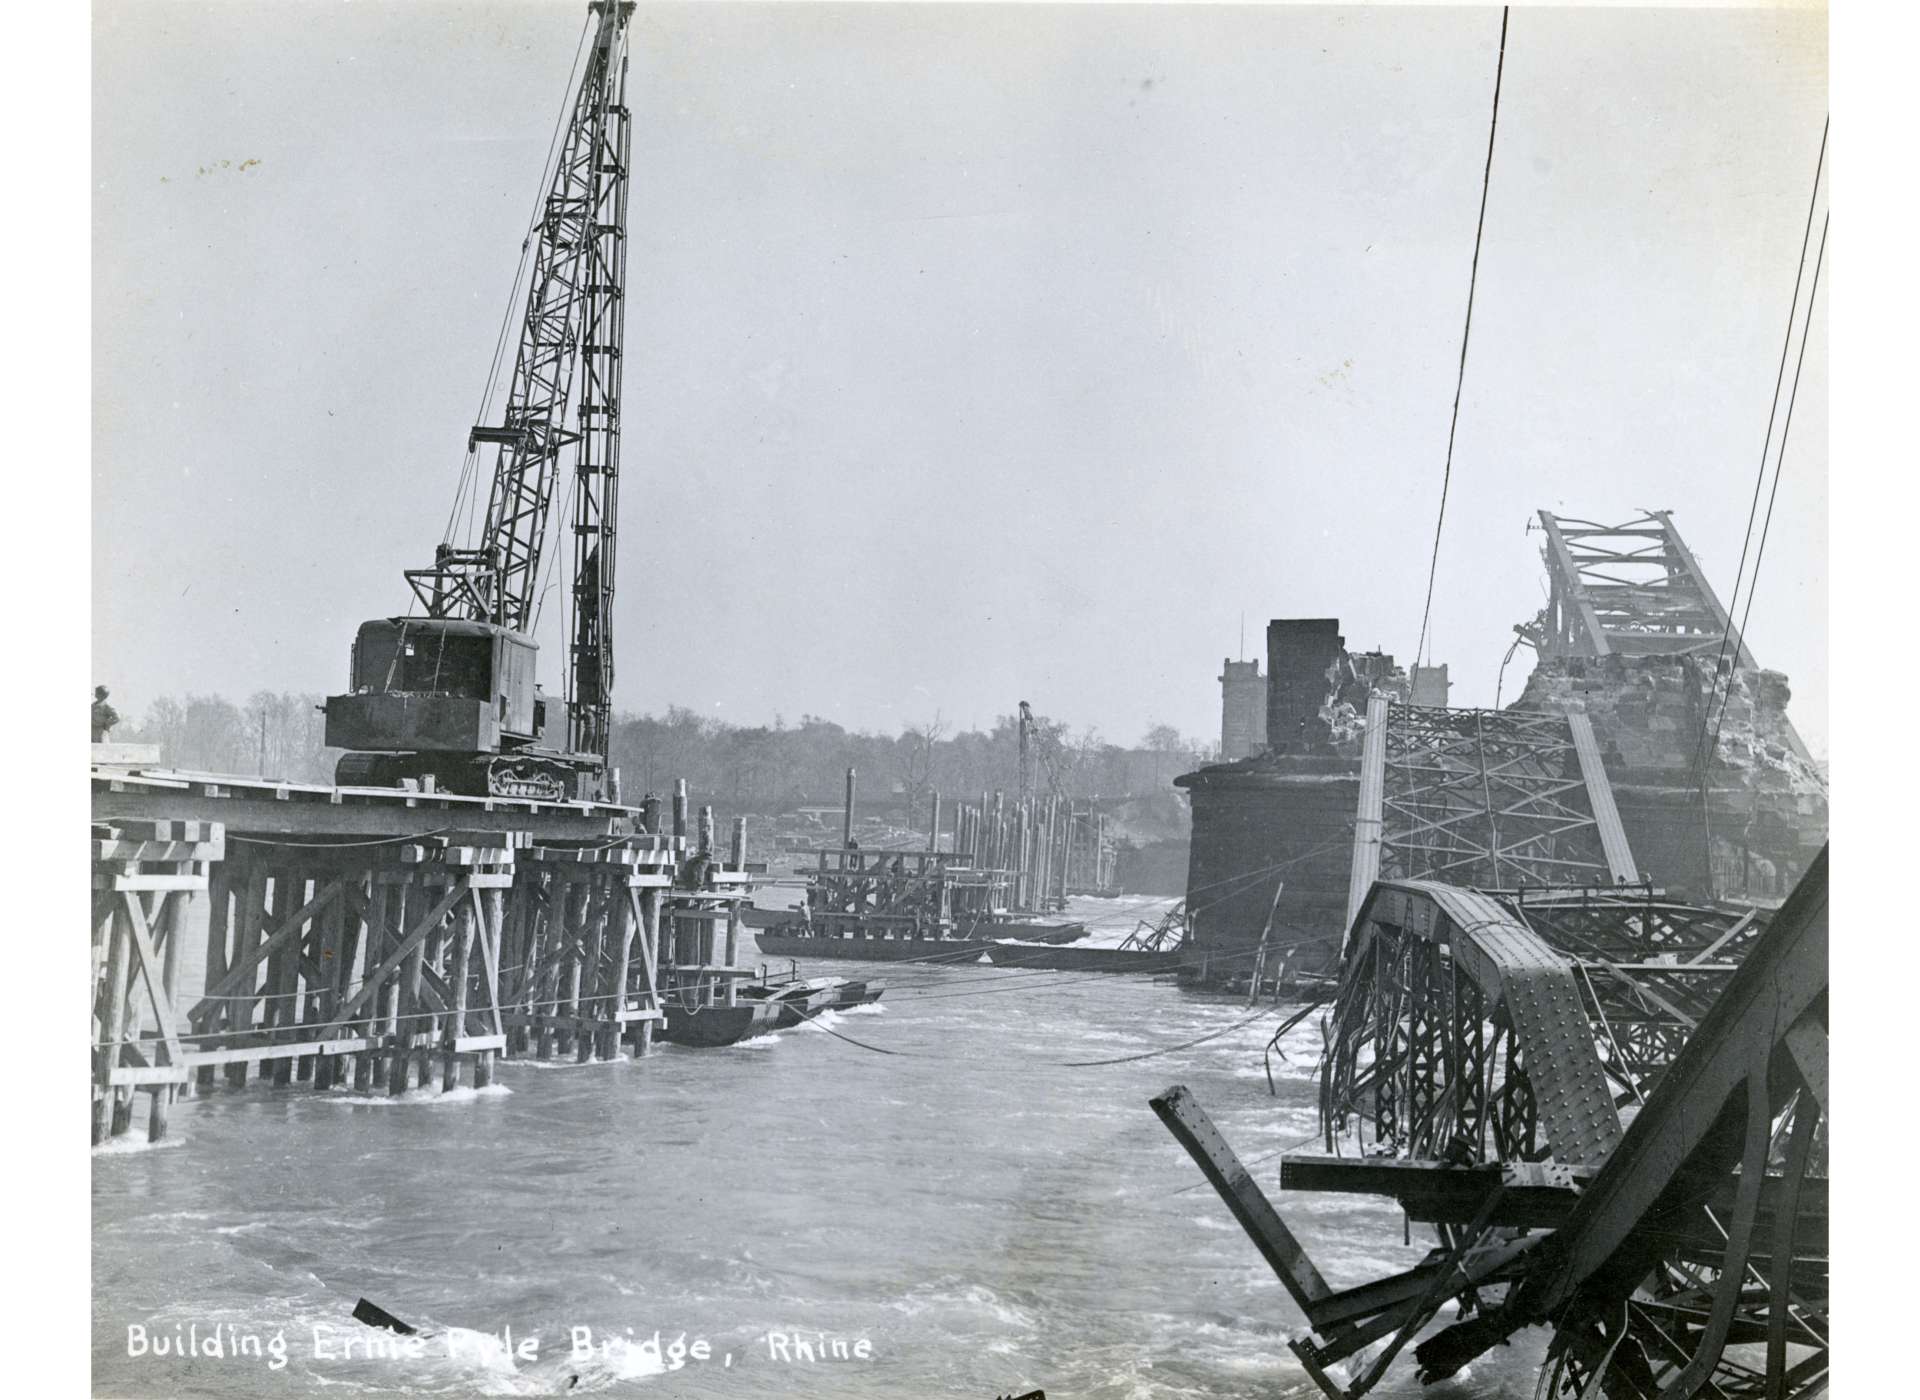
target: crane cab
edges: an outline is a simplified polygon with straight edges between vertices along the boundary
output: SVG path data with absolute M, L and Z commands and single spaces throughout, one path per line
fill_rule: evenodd
M 359 752 L 497 754 L 538 741 L 544 726 L 546 704 L 534 682 L 538 645 L 526 634 L 486 622 L 433 618 L 392 618 L 365 622 L 358 630 L 352 650 L 350 692 L 326 699 L 326 745 Z

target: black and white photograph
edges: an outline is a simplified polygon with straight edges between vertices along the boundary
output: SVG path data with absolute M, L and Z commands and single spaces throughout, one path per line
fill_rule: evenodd
M 55 1254 L 86 1270 L 87 1322 L 44 1391 L 114 1400 L 566 1396 L 739 1400 L 1804 1400 L 1831 1393 L 1828 886 L 1833 733 L 1895 746 L 1899 686 L 1839 727 L 1830 705 L 1829 317 L 1836 273 L 1830 186 L 1904 185 L 1911 156 L 1859 154 L 1864 119 L 1831 121 L 1826 4 L 1110 4 L 588 0 L 96 0 L 76 18 L 92 124 L 67 150 L 90 229 L 64 310 L 84 369 L 56 441 L 89 558 L 87 622 L 51 599 L 70 541 L 38 577 L 76 655 L 26 686 L 51 723 L 90 686 L 90 971 L 70 934 L 16 992 L 51 1008 L 39 1044 L 68 1046 L 90 978 L 88 1159 Z M 35 934 L 73 928 L 75 821 L 51 832 Z M 77 1086 L 56 1073 L 33 1139 L 78 1152 Z M 1905 1120 L 1858 1093 L 1852 1141 L 1893 1152 Z M 1904 905 L 1897 862 L 1877 864 L 1875 904 Z M 51 744 L 50 790 L 75 793 L 73 755 Z M 1878 471 L 1904 474 L 1911 441 L 1873 444 Z M 1844 1353 L 1905 1348 L 1853 1321 Z M 1901 1394 L 1897 1369 L 1836 1393 Z M 1844 290 L 1877 295 L 1849 250 Z

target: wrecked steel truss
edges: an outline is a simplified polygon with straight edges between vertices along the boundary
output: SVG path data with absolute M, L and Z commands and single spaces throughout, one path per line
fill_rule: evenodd
M 1638 877 L 1590 724 L 1584 714 L 1412 706 L 1376 694 L 1369 702 L 1347 920 L 1351 928 L 1375 879 L 1431 879 L 1474 888 L 1552 887 L 1630 883 Z
M 1517 629 L 1543 656 L 1642 656 L 1718 652 L 1730 642 L 1737 666 L 1752 669 L 1755 662 L 1666 511 L 1652 511 L 1617 526 L 1564 518 L 1542 509 L 1538 519 L 1547 539 L 1543 553 L 1549 577 L 1549 605 L 1534 623 Z
M 1422 880 L 1381 881 L 1371 888 L 1350 938 L 1323 1068 L 1322 1105 L 1329 1154 L 1284 1157 L 1282 1188 L 1386 1195 L 1438 1233 L 1439 1246 L 1411 1270 L 1336 1293 L 1186 1090 L 1174 1088 L 1153 1104 L 1272 1264 L 1312 1328 L 1292 1349 L 1327 1396 L 1358 1397 L 1375 1386 L 1404 1347 L 1451 1302 L 1460 1318 L 1415 1349 L 1422 1379 L 1445 1377 L 1525 1326 L 1554 1326 L 1544 1382 L 1559 1396 L 1813 1395 L 1826 1378 L 1825 1179 L 1817 1164 L 1825 1096 L 1825 914 L 1826 854 L 1766 924 L 1751 912 L 1676 904 L 1647 889 L 1480 892 Z

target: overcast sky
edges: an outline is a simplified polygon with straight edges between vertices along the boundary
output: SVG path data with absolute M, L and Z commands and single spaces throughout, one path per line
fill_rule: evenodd
M 616 704 L 631 711 L 682 703 L 739 723 L 812 713 L 883 730 L 932 716 L 983 726 L 1017 702 L 1126 742 L 1160 719 L 1217 740 L 1219 663 L 1274 616 L 1339 616 L 1350 646 L 1411 655 L 1418 632 L 1466 295 L 1499 27 L 1498 9 L 643 5 L 634 17 L 633 158 Z M 402 568 L 428 563 L 445 519 L 585 11 L 584 3 L 116 3 L 94 9 L 94 670 L 129 714 L 163 692 L 340 689 L 356 624 L 405 610 Z M 1724 598 L 1732 590 L 1826 110 L 1826 19 L 1821 11 L 1518 11 L 1513 18 L 1433 628 L 1458 704 L 1489 704 L 1512 629 L 1544 601 L 1536 509 L 1602 519 L 1668 507 Z M 1826 752 L 1826 342 L 1817 313 L 1748 639 L 1761 662 L 1790 675 L 1796 723 Z M 546 684 L 557 692 L 565 649 L 547 637 Z

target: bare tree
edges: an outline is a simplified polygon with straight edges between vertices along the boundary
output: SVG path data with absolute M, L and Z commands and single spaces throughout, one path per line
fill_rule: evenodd
M 924 810 L 934 786 L 935 754 L 947 727 L 937 711 L 935 716 L 925 724 L 907 727 L 902 733 L 895 749 L 897 766 L 899 771 L 910 822 Z
M 1147 731 L 1142 741 L 1143 747 L 1154 754 L 1154 784 L 1157 790 L 1164 778 L 1164 761 L 1167 755 L 1186 753 L 1188 746 L 1175 726 L 1163 722 L 1152 725 Z

